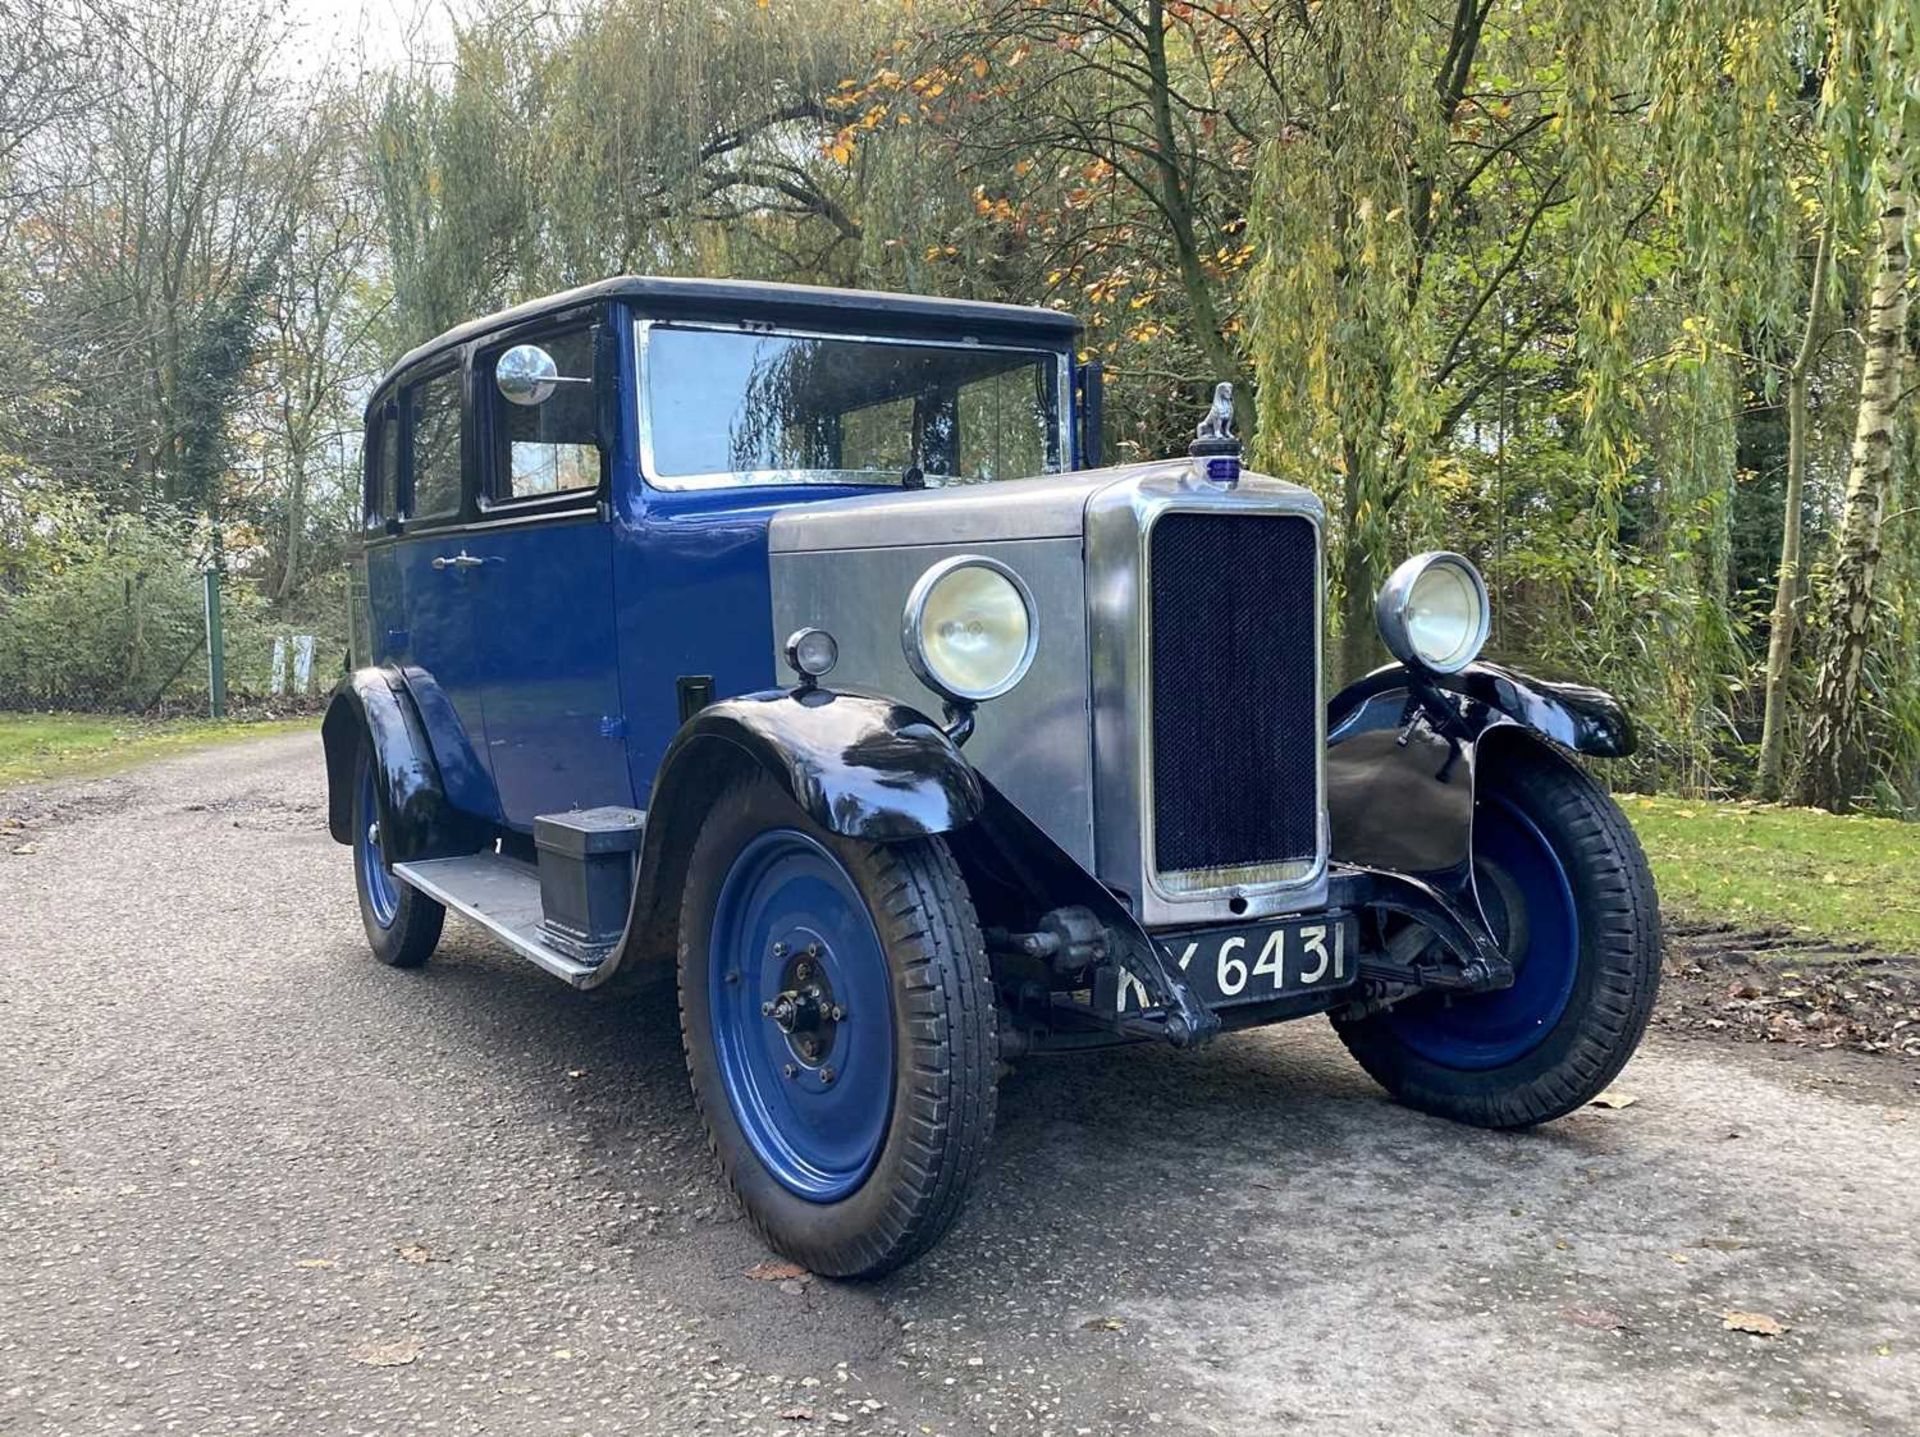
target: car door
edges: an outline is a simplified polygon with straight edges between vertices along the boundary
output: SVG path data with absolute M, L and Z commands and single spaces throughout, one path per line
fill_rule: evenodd
M 477 440 L 477 516 L 465 538 L 468 556 L 482 561 L 469 569 L 477 665 L 486 719 L 488 761 L 507 823 L 525 830 L 539 813 L 633 802 L 617 673 L 608 464 L 597 359 L 599 328 L 594 315 L 585 313 L 514 333 L 476 352 L 473 369 Z M 552 376 L 522 385 L 511 400 L 498 381 L 501 359 L 511 351 L 528 360 L 527 345 L 538 351 Z
M 497 820 L 499 814 L 486 764 L 487 740 L 474 621 L 472 564 L 463 544 L 468 491 L 462 369 L 456 355 L 407 379 L 399 391 L 401 535 L 392 542 L 383 582 L 396 586 L 405 627 L 385 634 L 383 650 L 401 669 L 427 730 L 450 800 L 461 809 Z

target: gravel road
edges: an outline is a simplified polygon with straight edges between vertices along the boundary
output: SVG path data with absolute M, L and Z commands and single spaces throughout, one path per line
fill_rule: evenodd
M 1920 1099 L 1899 1061 L 1797 1055 L 1656 1034 L 1616 1086 L 1638 1100 L 1516 1136 L 1459 1129 L 1388 1103 L 1316 1021 L 1226 1039 L 1199 1056 L 1151 1050 L 1027 1061 L 1004 1083 L 997 1149 L 966 1217 L 932 1257 L 878 1285 L 748 1277 L 766 1258 L 712 1176 L 684 1084 L 670 986 L 582 996 L 507 955 L 457 919 L 425 971 L 392 972 L 367 957 L 352 896 L 349 854 L 326 839 L 318 737 L 295 735 L 214 750 L 112 778 L 0 798 L 0 1433 L 973 1434 L 1215 1433 L 1920 1432 Z M 1728 1311 L 1776 1319 L 1776 1337 L 1728 1330 Z

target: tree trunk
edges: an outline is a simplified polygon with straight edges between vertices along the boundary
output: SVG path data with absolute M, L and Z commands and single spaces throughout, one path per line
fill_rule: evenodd
M 1829 260 L 1831 224 L 1820 232 L 1809 293 L 1808 314 L 1801 345 L 1788 372 L 1789 445 L 1780 558 L 1765 677 L 1763 725 L 1755 795 L 1766 802 L 1778 801 L 1784 789 L 1786 701 L 1800 598 L 1803 500 L 1806 469 L 1809 375 L 1821 328 L 1824 279 Z
M 1362 506 L 1369 503 L 1369 477 L 1374 457 L 1361 450 L 1372 432 L 1356 423 L 1355 435 L 1342 443 L 1346 466 L 1342 487 L 1342 530 L 1344 541 L 1341 562 L 1341 629 L 1337 665 L 1329 681 L 1340 685 L 1349 684 L 1380 664 L 1386 656 L 1378 635 L 1374 609 L 1376 591 L 1379 581 L 1368 531 L 1379 516 L 1363 517 Z
M 289 480 L 285 562 L 275 596 L 276 602 L 284 603 L 295 591 L 305 519 L 306 466 L 304 453 L 294 446 L 289 453 Z
M 1845 813 L 1866 784 L 1868 773 L 1862 694 L 1864 668 L 1875 616 L 1875 582 L 1881 554 L 1881 532 L 1892 475 L 1894 418 L 1900 394 L 1907 301 L 1907 196 L 1904 157 L 1894 160 L 1896 170 L 1880 223 L 1880 244 L 1864 332 L 1865 355 L 1850 467 L 1810 722 L 1794 785 L 1795 801 Z
M 1163 0 L 1149 0 L 1145 13 L 1143 37 L 1149 73 L 1149 95 L 1154 125 L 1155 165 L 1160 191 L 1160 204 L 1168 220 L 1183 289 L 1192 314 L 1195 339 L 1213 371 L 1212 379 L 1233 382 L 1237 429 L 1243 434 L 1249 431 L 1254 410 L 1254 397 L 1242 374 L 1238 354 L 1223 332 L 1211 281 L 1205 273 L 1195 229 L 1191 196 L 1179 165 L 1179 148 L 1173 120 Z

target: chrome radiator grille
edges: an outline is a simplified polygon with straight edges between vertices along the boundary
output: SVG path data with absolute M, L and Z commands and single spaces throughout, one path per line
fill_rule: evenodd
M 1302 516 L 1173 511 L 1162 515 L 1149 533 L 1150 627 L 1148 674 L 1152 703 L 1151 757 L 1154 867 L 1165 882 L 1182 889 L 1214 887 L 1313 863 L 1318 850 L 1320 764 L 1318 563 L 1316 526 Z

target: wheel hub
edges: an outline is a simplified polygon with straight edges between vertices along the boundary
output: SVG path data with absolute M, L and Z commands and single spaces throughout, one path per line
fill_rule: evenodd
M 840 1024 L 847 1018 L 846 1008 L 836 1001 L 827 968 L 828 952 L 818 940 L 807 942 L 796 955 L 786 958 L 781 977 L 781 991 L 761 1006 L 762 1015 L 779 1030 L 794 1058 L 810 1067 L 822 1067 L 833 1048 Z M 773 955 L 778 962 L 788 950 L 789 944 L 775 943 Z

